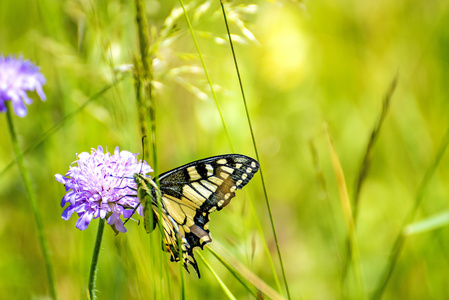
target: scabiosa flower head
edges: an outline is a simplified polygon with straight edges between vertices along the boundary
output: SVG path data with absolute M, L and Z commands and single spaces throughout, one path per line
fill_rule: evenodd
M 25 103 L 29 105 L 33 101 L 27 96 L 27 91 L 35 91 L 44 102 L 46 98 L 42 88 L 45 83 L 45 77 L 39 72 L 39 68 L 29 61 L 22 58 L 23 57 L 16 58 L 12 56 L 4 57 L 0 55 L 0 112 L 6 112 L 6 101 L 12 101 L 12 105 L 16 114 L 21 117 L 26 116 L 27 110 Z
M 79 217 L 76 224 L 77 229 L 83 230 L 87 228 L 91 220 L 99 217 L 103 219 L 107 217 L 107 223 L 112 226 L 114 230 L 121 232 L 127 232 L 121 217 L 128 218 L 132 215 L 139 202 L 135 192 L 136 184 L 133 179 L 133 174 L 138 172 L 147 173 L 153 171 L 149 165 L 145 162 L 137 161 L 137 155 L 127 151 L 119 151 L 119 147 L 116 147 L 113 156 L 108 152 L 104 153 L 103 149 L 100 145 L 97 149 L 92 149 L 90 153 L 84 152 L 78 155 L 78 159 L 71 165 L 77 164 L 77 166 L 71 166 L 65 177 L 59 174 L 55 175 L 56 180 L 65 185 L 66 193 L 62 200 L 61 205 L 63 208 L 69 202 L 69 206 L 63 211 L 62 218 L 67 221 L 75 211 Z M 142 215 L 141 207 L 139 207 L 138 212 Z

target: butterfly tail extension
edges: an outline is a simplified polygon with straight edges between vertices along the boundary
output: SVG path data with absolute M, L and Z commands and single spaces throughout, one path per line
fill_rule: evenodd
M 181 245 L 183 262 L 182 262 L 185 269 L 186 269 L 189 274 L 190 272 L 188 268 L 189 263 L 195 270 L 200 279 L 200 274 L 197 263 L 193 255 L 193 249 L 192 245 L 188 242 L 189 233 L 186 233 L 183 229 L 183 227 L 181 227 L 168 215 L 166 211 L 162 211 L 162 222 L 159 222 L 163 228 L 164 233 L 163 242 L 163 250 L 170 254 L 170 259 L 172 262 L 176 262 L 180 261 L 180 254 L 179 245 Z M 160 215 L 158 214 L 155 212 L 156 215 Z

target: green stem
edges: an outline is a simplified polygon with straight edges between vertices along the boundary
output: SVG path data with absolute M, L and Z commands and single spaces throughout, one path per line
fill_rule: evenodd
M 96 299 L 95 288 L 96 276 L 98 261 L 99 253 L 101 248 L 101 244 L 104 230 L 105 219 L 100 218 L 97 233 L 95 245 L 92 257 L 91 268 L 90 267 L 89 280 L 88 286 L 89 296 L 91 300 Z
M 196 253 L 200 258 L 213 275 L 223 290 L 226 296 L 231 300 L 237 300 L 230 290 L 229 289 L 218 275 L 210 265 L 205 259 L 201 253 L 200 251 L 196 251 Z
M 234 48 L 228 24 L 225 10 L 224 5 L 222 0 L 220 2 L 223 14 L 231 49 L 238 78 L 241 92 L 246 114 L 248 124 L 257 160 L 261 162 L 257 148 L 256 143 L 255 137 L 249 113 L 246 99 L 238 65 Z M 286 276 L 285 270 L 283 262 L 276 230 L 273 216 L 263 175 L 262 168 L 260 168 L 260 173 L 262 185 L 265 201 L 269 215 L 271 225 L 280 264 L 284 282 L 287 294 L 288 299 L 291 299 L 288 282 Z M 276 280 L 277 283 L 277 277 Z
M 76 116 L 88 105 L 92 102 L 96 100 L 101 98 L 101 96 L 124 79 L 125 75 L 117 79 L 112 83 L 107 85 L 97 93 L 93 95 L 78 108 L 65 116 L 43 134 L 39 139 L 34 142 L 29 146 L 22 151 L 22 156 L 26 155 L 31 151 L 35 149 L 42 144 L 51 136 L 59 130 L 67 122 L 72 119 Z M 11 161 L 0 173 L 0 178 L 14 165 L 14 161 Z
M 385 95 L 384 96 L 382 110 L 379 118 L 371 133 L 370 138 L 366 147 L 365 153 L 360 166 L 359 167 L 359 172 L 356 180 L 354 194 L 351 204 L 353 207 L 354 226 L 356 226 L 360 207 L 359 200 L 362 188 L 371 166 L 372 154 L 374 150 L 374 146 L 380 134 L 380 131 L 385 120 L 391 101 L 391 99 L 396 88 L 398 79 L 398 74 L 396 73 Z M 352 259 L 352 255 L 348 237 L 346 241 L 346 254 L 344 258 L 342 274 L 342 286 L 346 280 L 349 264 Z
M 10 101 L 6 101 L 7 109 L 7 117 L 8 125 L 11 136 L 12 143 L 16 158 L 17 163 L 24 182 L 32 210 L 35 218 L 38 234 L 39 240 L 44 257 L 47 273 L 51 296 L 53 299 L 57 299 L 56 294 L 55 284 L 53 274 L 53 269 L 52 264 L 50 259 L 49 248 L 46 239 L 44 231 L 42 219 L 40 213 L 38 209 L 37 201 L 33 190 L 30 178 L 25 166 L 22 153 L 20 149 L 12 118 L 12 109 Z
M 197 50 L 198 54 L 200 60 L 211 91 L 213 97 L 215 101 L 221 119 L 222 125 L 228 140 L 230 146 L 233 153 L 235 153 L 235 152 L 225 121 L 213 86 L 212 81 L 207 70 L 202 54 L 200 50 L 198 42 L 186 10 L 184 4 L 182 0 L 179 0 L 181 6 L 183 10 L 185 18 L 192 36 L 195 46 Z
M 139 106 L 140 111 L 145 113 L 140 119 L 141 127 L 149 128 L 149 136 L 151 144 L 152 154 L 152 166 L 155 174 L 159 174 L 158 170 L 156 126 L 156 104 L 153 95 L 153 79 L 152 58 L 153 52 L 150 51 L 150 44 L 148 28 L 148 24 L 146 16 L 145 1 L 141 0 L 135 0 L 136 8 L 136 20 L 139 37 L 140 54 L 141 62 L 136 66 L 139 71 L 138 76 L 135 80 L 139 80 L 142 87 L 142 92 L 136 89 L 136 93 L 143 92 Z M 157 209 L 160 217 L 162 215 L 162 200 L 159 192 L 157 195 Z M 160 260 L 161 275 L 163 272 L 165 267 L 166 274 L 168 276 L 166 260 Z M 159 191 L 159 177 L 158 176 L 154 179 Z M 160 291 L 163 291 L 164 280 L 160 280 Z M 164 231 L 162 226 L 158 226 L 162 237 L 164 236 Z M 170 294 L 170 282 L 168 279 L 167 282 L 168 291 Z M 184 284 L 181 285 L 182 295 L 184 295 Z M 144 152 L 144 157 L 149 157 L 149 153 Z M 146 136 L 146 131 L 141 133 Z M 143 118 L 147 118 L 147 123 Z M 150 202 L 148 205 L 152 205 Z
M 409 212 L 404 220 L 400 231 L 397 236 L 390 253 L 390 257 L 386 266 L 383 271 L 377 287 L 374 294 L 371 298 L 373 300 L 377 300 L 381 299 L 394 270 L 406 240 L 406 236 L 404 236 L 404 230 L 406 226 L 412 222 L 424 198 L 427 187 L 437 168 L 449 144 L 449 125 L 439 146 L 438 151 L 432 163 L 427 170 L 417 192 L 413 207 Z

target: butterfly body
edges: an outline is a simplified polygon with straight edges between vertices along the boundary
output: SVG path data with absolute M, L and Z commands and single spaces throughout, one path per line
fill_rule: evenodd
M 188 272 L 188 264 L 192 265 L 200 278 L 200 275 L 196 261 L 193 255 L 193 248 L 198 247 L 202 248 L 212 241 L 209 232 L 209 214 L 216 210 L 220 210 L 226 206 L 235 195 L 235 190 L 240 189 L 247 184 L 259 169 L 259 162 L 249 157 L 238 154 L 229 154 L 216 156 L 192 162 L 162 174 L 158 177 L 155 181 L 141 173 L 135 173 L 134 178 L 138 188 L 137 194 L 143 207 L 145 229 L 149 232 L 154 229 L 157 223 L 163 228 L 164 250 L 171 254 L 171 261 L 179 261 L 179 245 L 181 245 L 184 266 Z M 159 181 L 159 190 L 155 182 Z M 158 206 L 158 197 L 161 201 Z

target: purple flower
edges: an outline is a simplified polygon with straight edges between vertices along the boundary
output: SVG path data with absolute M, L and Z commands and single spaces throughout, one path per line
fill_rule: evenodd
M 75 211 L 79 217 L 76 224 L 77 229 L 83 230 L 87 228 L 91 220 L 99 217 L 103 219 L 107 217 L 107 223 L 112 226 L 114 230 L 121 232 L 126 232 L 121 216 L 128 219 L 133 213 L 135 208 L 139 203 L 139 199 L 129 195 L 136 195 L 136 184 L 133 178 L 133 174 L 141 172 L 146 173 L 153 171 L 149 165 L 145 162 L 137 161 L 137 155 L 127 151 L 119 151 L 119 147 L 116 147 L 113 156 L 108 152 L 103 154 L 103 149 L 100 145 L 97 149 L 92 149 L 90 154 L 86 152 L 77 155 L 78 159 L 72 165 L 77 163 L 77 166 L 71 166 L 65 177 L 59 174 L 55 175 L 56 180 L 65 185 L 66 193 L 62 200 L 61 205 L 63 208 L 67 203 L 71 204 L 63 211 L 62 218 L 67 221 Z M 139 205 L 138 213 L 142 215 L 141 207 Z
M 39 72 L 39 68 L 27 60 L 24 61 L 22 57 L 16 58 L 13 56 L 4 57 L 0 55 L 0 112 L 6 112 L 6 106 L 5 102 L 11 100 L 15 113 L 20 117 L 26 116 L 27 110 L 25 103 L 29 105 L 33 101 L 27 96 L 27 91 L 36 91 L 43 102 L 46 98 L 42 88 L 45 83 L 45 77 Z

